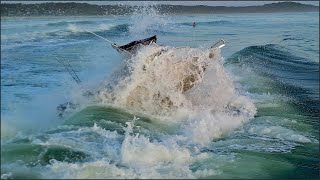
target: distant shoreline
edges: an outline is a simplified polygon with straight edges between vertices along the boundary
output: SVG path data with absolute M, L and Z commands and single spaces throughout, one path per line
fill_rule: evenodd
M 27 4 L 17 3 L 1 3 L 1 17 L 22 17 L 57 16 L 98 16 L 121 15 L 130 15 L 136 12 L 139 12 L 142 6 L 114 5 L 97 5 L 79 2 L 75 3 L 61 3 L 52 2 L 48 3 Z M 257 6 L 232 7 L 220 6 L 208 6 L 200 5 L 194 6 L 172 5 L 155 5 L 151 6 L 160 14 L 176 15 L 183 14 L 215 14 L 238 13 L 268 13 L 291 12 L 319 12 L 319 6 L 310 5 L 293 2 L 281 2 L 277 3 L 274 3 Z

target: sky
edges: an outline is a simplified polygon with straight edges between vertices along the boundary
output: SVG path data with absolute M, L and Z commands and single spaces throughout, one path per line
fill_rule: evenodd
M 105 5 L 121 4 L 132 5 L 147 5 L 152 4 L 150 5 L 159 4 L 182 5 L 190 5 L 190 6 L 194 5 L 198 5 L 219 6 L 248 6 L 259 5 L 268 4 L 276 2 L 284 2 L 282 1 L 9 1 L 3 0 L 0 2 L 5 3 L 34 3 L 55 2 L 80 2 L 92 4 Z M 298 2 L 304 4 L 309 4 L 319 6 L 319 1 L 292 1 L 294 2 Z

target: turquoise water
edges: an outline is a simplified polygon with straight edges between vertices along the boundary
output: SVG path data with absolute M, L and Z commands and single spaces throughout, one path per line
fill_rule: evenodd
M 127 16 L 88 17 L 54 17 L 2 18 L 1 26 L 1 178 L 313 178 L 319 178 L 319 13 L 306 13 L 187 15 L 170 16 L 158 14 L 155 9 L 145 9 L 133 15 Z M 208 69 L 201 77 L 201 81 L 184 94 L 172 87 L 181 75 L 186 73 L 182 66 L 171 65 L 166 63 L 190 62 L 195 57 L 204 62 L 208 60 L 207 56 L 211 51 L 208 47 L 221 38 L 226 41 L 226 47 L 214 52 L 213 60 L 209 62 Z M 144 48 L 128 62 L 108 43 L 84 30 L 91 31 L 121 45 L 137 39 L 148 37 L 156 34 L 158 38 L 157 44 L 162 45 L 164 51 L 146 72 L 139 70 L 141 63 L 145 63 L 152 54 L 159 51 L 159 47 L 153 46 Z M 69 60 L 82 82 L 79 86 L 55 58 Z M 72 102 L 78 105 L 75 109 L 68 109 L 63 118 L 57 116 L 57 106 L 66 102 Z M 164 101 L 148 95 L 158 93 L 170 98 L 169 105 Z M 123 62 L 127 62 L 130 73 L 115 73 L 123 70 Z M 82 96 L 88 90 L 94 93 L 93 97 Z M 196 28 L 191 27 L 194 21 L 198 24 Z

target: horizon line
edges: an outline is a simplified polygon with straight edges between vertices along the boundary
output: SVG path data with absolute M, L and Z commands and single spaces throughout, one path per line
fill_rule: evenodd
M 283 2 L 293 2 L 302 4 L 307 5 L 311 5 L 319 7 L 319 1 L 196 1 L 198 0 L 192 1 L 181 1 L 183 0 L 173 1 L 160 0 L 158 1 L 143 1 L 139 0 L 121 1 L 113 0 L 109 1 L 97 0 L 91 1 L 86 0 L 72 1 L 54 0 L 44 1 L 40 0 L 24 1 L 19 1 L 2 0 L 0 4 L 15 4 L 19 3 L 24 4 L 30 4 L 53 3 L 85 3 L 95 5 L 123 5 L 134 6 L 161 5 L 174 5 L 193 6 L 197 6 L 201 5 L 205 6 L 216 7 L 222 6 L 227 7 L 241 7 L 256 6 L 260 6 L 268 4 Z

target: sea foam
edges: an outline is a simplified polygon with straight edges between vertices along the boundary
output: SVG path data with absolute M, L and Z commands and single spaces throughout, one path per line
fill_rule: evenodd
M 137 112 L 143 113 L 163 119 L 183 122 L 181 132 L 193 136 L 189 138 L 196 143 L 205 144 L 213 139 L 221 137 L 225 133 L 240 126 L 254 116 L 256 109 L 250 98 L 240 94 L 236 91 L 232 81 L 228 76 L 223 67 L 223 59 L 218 48 L 204 49 L 185 47 L 173 47 L 152 45 L 143 48 L 127 61 L 127 65 L 128 71 L 112 89 L 102 89 L 97 96 L 102 104 L 113 104 Z M 181 119 L 177 121 L 177 114 L 182 114 Z

